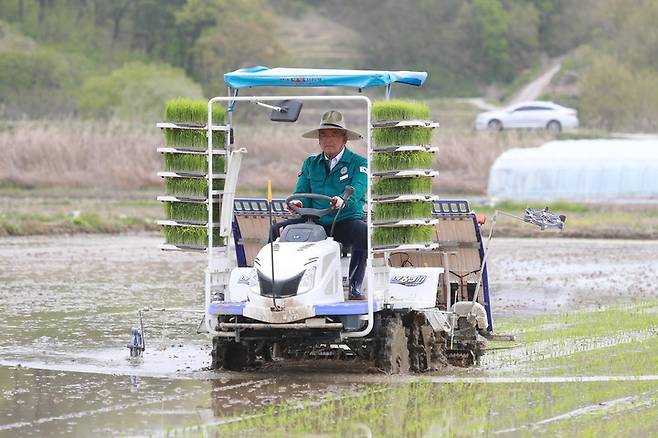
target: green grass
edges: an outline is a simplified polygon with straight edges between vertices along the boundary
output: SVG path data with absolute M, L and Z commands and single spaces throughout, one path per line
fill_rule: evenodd
M 429 128 L 417 127 L 398 127 L 396 128 L 381 128 L 373 129 L 373 141 L 378 146 L 405 145 L 424 145 L 431 144 L 433 130 Z
M 432 214 L 432 202 L 416 201 L 411 202 L 400 202 L 376 204 L 373 209 L 374 220 L 396 220 L 422 218 L 431 218 Z
M 375 246 L 403 244 L 432 242 L 434 239 L 434 227 L 430 225 L 428 226 L 423 225 L 421 226 L 389 227 L 375 228 L 372 232 L 372 244 Z
M 577 312 L 520 319 L 522 318 L 509 319 L 501 322 L 499 330 L 504 332 L 519 333 L 519 340 L 528 343 L 543 340 L 566 340 L 570 339 L 609 335 L 622 332 L 643 330 L 652 327 L 658 329 L 658 302 L 643 302 L 634 304 L 616 305 L 601 309 L 596 312 Z
M 388 121 L 411 120 L 429 120 L 430 116 L 429 106 L 424 103 L 415 101 L 393 100 L 387 101 L 375 102 L 372 106 L 372 117 L 373 121 Z
M 434 157 L 432 153 L 420 151 L 403 151 L 405 152 L 376 153 L 373 159 L 373 166 L 375 171 L 384 170 L 396 170 L 419 169 L 430 169 Z
M 545 375 L 658 375 L 658 335 L 648 340 L 625 343 L 620 343 L 612 347 L 595 349 L 588 351 L 577 352 L 567 356 L 551 358 L 533 362 L 533 373 Z
M 203 125 L 207 125 L 207 102 L 202 100 L 178 99 L 174 99 L 166 102 L 164 116 L 166 122 L 180 122 L 197 123 Z M 206 131 L 200 130 L 178 129 L 164 129 L 165 143 L 168 146 L 195 147 L 207 147 L 207 142 Z M 213 105 L 213 124 L 217 125 L 221 125 L 225 123 L 225 109 L 221 106 L 217 105 Z M 213 149 L 223 149 L 225 145 L 225 132 L 213 132 Z
M 555 201 L 543 203 L 539 203 L 535 201 L 525 203 L 508 201 L 497 202 L 494 206 L 483 205 L 475 207 L 479 212 L 492 212 L 497 209 L 508 212 L 516 212 L 520 213 L 524 212 L 526 208 L 537 209 L 542 209 L 548 205 L 550 211 L 558 214 L 565 213 L 584 213 L 592 211 L 592 206 L 586 204 L 567 201 Z
M 164 235 L 166 243 L 184 245 L 195 245 L 204 246 L 208 244 L 207 231 L 206 227 L 193 227 L 171 226 L 162 226 L 162 232 Z M 220 237 L 218 228 L 213 230 L 213 246 L 221 246 L 224 240 Z
M 246 412 L 239 418 L 208 430 L 220 436 L 255 436 L 259 435 L 300 437 L 311 436 L 471 436 L 494 436 L 508 429 L 502 436 L 573 436 L 577 437 L 610 436 L 653 436 L 658 419 L 658 383 L 654 381 L 640 382 L 613 381 L 565 383 L 456 383 L 438 384 L 424 381 L 422 375 L 416 382 L 372 385 L 323 397 L 291 401 L 255 411 Z M 641 328 L 657 329 L 656 302 L 614 306 L 602 310 L 501 321 L 499 331 L 518 331 L 521 346 L 533 339 L 553 345 L 552 339 L 561 339 L 565 336 L 596 336 Z M 534 368 L 522 369 L 517 366 L 507 372 L 516 376 L 551 375 L 583 376 L 590 375 L 632 375 L 655 374 L 658 370 L 655 358 L 658 350 L 658 338 L 654 335 L 642 342 L 630 342 L 591 351 L 577 351 L 569 356 L 533 361 Z M 492 370 L 470 370 L 465 376 L 491 375 Z M 584 342 L 574 338 L 575 345 Z
M 164 205 L 165 218 L 172 220 L 187 220 L 192 221 L 207 222 L 208 218 L 207 204 L 202 204 L 178 202 L 165 202 Z M 219 220 L 220 211 L 221 207 L 221 203 L 213 203 L 213 217 L 215 221 Z
M 164 169 L 168 171 L 186 171 L 207 173 L 208 167 L 207 155 L 191 154 L 165 153 L 163 156 Z M 213 156 L 213 173 L 224 173 L 224 156 Z
M 512 350 L 502 350 L 491 357 L 495 363 L 518 367 L 520 362 L 529 362 L 524 365 L 526 375 L 637 375 L 658 373 L 658 364 L 655 360 L 658 354 L 658 339 L 655 335 L 658 331 L 658 301 L 614 305 L 594 311 L 581 311 L 530 318 L 517 318 L 500 321 L 497 328 L 497 332 L 515 334 L 517 338 L 517 343 Z
M 194 196 L 202 196 L 207 197 L 208 193 L 208 186 L 206 178 L 171 178 L 167 177 L 165 180 L 165 193 L 169 195 Z M 213 190 L 222 190 L 224 187 L 224 179 L 215 179 L 213 182 Z
M 550 433 L 546 436 L 648 436 L 636 431 L 652 431 L 651 423 L 643 423 L 640 419 L 654 421 L 658 416 L 651 406 L 641 407 L 607 419 L 605 410 L 549 423 L 536 428 L 526 427 L 546 419 L 559 416 L 585 406 L 596 406 L 608 401 L 644 393 L 647 399 L 656 401 L 656 385 L 652 383 L 637 383 L 615 382 L 572 384 L 472 384 L 466 383 L 434 384 L 423 381 L 409 384 L 374 385 L 359 393 L 348 392 L 299 402 L 295 400 L 250 413 L 241 420 L 209 428 L 210 435 L 226 437 L 261 436 L 302 437 L 315 436 L 332 437 L 355 436 L 400 437 L 448 436 L 493 436 L 498 431 L 510 428 L 520 428 L 516 433 L 502 436 L 536 436 L 554 428 L 568 433 L 558 435 Z M 610 420 L 614 421 L 616 434 L 609 435 L 605 426 Z M 600 433 L 591 434 L 580 432 L 592 428 Z
M 432 194 L 432 177 L 410 177 L 408 178 L 381 178 L 372 185 L 372 192 L 376 195 L 392 195 L 415 194 Z
M 656 406 L 658 402 L 658 396 L 654 388 L 650 388 L 644 396 L 639 397 L 637 408 L 628 410 L 628 404 L 611 409 L 605 414 L 582 416 L 572 419 L 565 419 L 548 424 L 543 431 L 544 436 L 558 436 L 569 437 L 573 436 L 592 437 L 646 437 L 655 436 L 658 423 L 658 410 Z

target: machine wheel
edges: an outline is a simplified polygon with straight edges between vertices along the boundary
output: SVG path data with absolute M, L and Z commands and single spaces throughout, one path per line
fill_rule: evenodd
M 375 363 L 376 367 L 389 374 L 394 374 L 405 373 L 409 371 L 409 351 L 407 346 L 408 340 L 406 330 L 400 317 L 396 315 L 382 317 L 381 323 L 381 331 L 380 336 L 377 342 L 377 347 L 375 351 Z
M 502 122 L 496 119 L 492 119 L 494 120 L 489 121 L 487 125 L 488 129 L 492 131 L 502 131 L 503 129 L 503 127 Z
M 211 354 L 212 358 L 211 365 L 211 369 L 222 369 L 234 371 L 242 371 L 255 365 L 255 356 L 254 347 L 250 344 L 230 341 L 225 338 L 215 337 L 213 340 L 213 348 Z
M 446 366 L 448 362 L 445 353 L 445 340 L 442 334 L 434 331 L 424 314 L 416 312 L 412 312 L 406 319 L 409 330 L 408 346 L 410 361 L 410 367 L 412 371 L 417 372 L 435 371 Z
M 555 120 L 553 120 L 547 123 L 546 129 L 550 132 L 557 133 L 561 132 L 562 128 L 562 126 L 560 122 Z
M 448 361 L 452 366 L 465 368 L 470 367 L 477 364 L 479 357 L 476 357 L 474 352 L 470 350 L 454 350 L 448 352 Z

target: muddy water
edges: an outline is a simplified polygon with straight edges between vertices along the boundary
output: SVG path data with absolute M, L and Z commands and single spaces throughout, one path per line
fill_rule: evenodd
M 59 434 L 76 435 L 106 434 L 143 435 L 166 432 L 185 425 L 210 423 L 237 413 L 273 403 L 360 389 L 368 384 L 390 382 L 391 378 L 363 374 L 359 364 L 313 364 L 279 365 L 255 374 L 208 372 L 210 344 L 205 336 L 194 333 L 202 315 L 198 314 L 202 301 L 204 256 L 200 255 L 163 253 L 157 249 L 161 238 L 156 235 L 118 236 L 29 237 L 0 240 L 0 392 L 0 436 Z M 532 314 L 592 306 L 639 297 L 655 297 L 658 272 L 658 242 L 499 239 L 491 245 L 490 270 L 494 315 Z M 146 307 L 180 309 L 172 312 L 151 311 L 144 315 L 147 350 L 142 358 L 130 361 L 126 346 L 131 326 L 138 324 L 137 309 Z
M 491 243 L 489 268 L 492 293 L 492 306 L 495 316 L 528 315 L 561 312 L 576 309 L 592 309 L 614 302 L 626 302 L 658 297 L 658 241 L 594 240 L 578 239 L 495 239 Z

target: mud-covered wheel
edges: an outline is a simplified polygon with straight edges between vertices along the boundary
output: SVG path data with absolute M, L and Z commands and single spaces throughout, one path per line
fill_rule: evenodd
M 241 371 L 254 365 L 255 359 L 254 349 L 248 344 L 237 342 L 216 336 L 213 340 L 213 348 L 211 354 L 212 359 L 211 364 L 211 369 L 222 369 L 234 371 Z
M 380 337 L 377 341 L 377 347 L 375 353 L 375 366 L 385 372 L 391 374 L 405 373 L 409 371 L 409 353 L 407 345 L 408 341 L 406 330 L 400 317 L 393 314 L 393 316 L 382 317 Z
M 448 360 L 451 365 L 457 367 L 465 368 L 473 366 L 477 363 L 478 359 L 473 351 L 464 349 L 465 350 L 453 350 L 448 352 Z
M 447 360 L 445 352 L 445 339 L 441 333 L 436 333 L 423 313 L 412 312 L 405 320 L 407 326 L 409 330 L 408 342 L 408 346 L 410 362 L 410 369 L 415 372 L 422 372 L 439 370 L 447 365 Z

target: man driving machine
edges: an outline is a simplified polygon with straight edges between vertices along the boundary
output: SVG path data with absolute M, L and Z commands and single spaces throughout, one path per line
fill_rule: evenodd
M 331 197 L 331 201 L 304 198 L 292 201 L 295 206 L 321 209 L 330 207 L 336 211 L 316 219 L 316 222 L 324 227 L 328 236 L 333 236 L 334 240 L 352 248 L 349 270 L 349 299 L 354 300 L 366 299 L 361 292 L 361 287 L 365 273 L 367 254 L 367 226 L 364 220 L 364 208 L 367 189 L 367 159 L 349 150 L 346 146 L 348 140 L 354 140 L 363 138 L 359 133 L 347 129 L 343 116 L 339 111 L 331 110 L 323 114 L 319 127 L 303 134 L 303 138 L 317 139 L 322 153 L 307 158 L 302 165 L 295 188 L 293 193 L 312 193 Z M 270 238 L 273 242 L 279 235 L 280 230 L 287 225 L 304 222 L 304 218 L 293 218 L 274 224 L 270 232 Z M 353 187 L 354 191 L 345 201 L 342 197 L 347 185 Z M 334 218 L 335 224 L 331 234 Z

